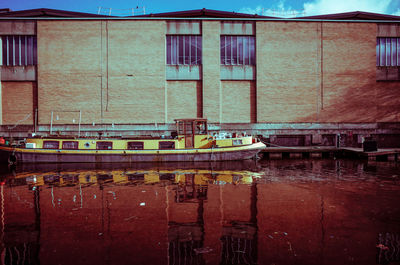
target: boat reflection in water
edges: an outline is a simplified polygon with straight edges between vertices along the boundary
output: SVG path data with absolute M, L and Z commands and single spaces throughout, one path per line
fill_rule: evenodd
M 400 189 L 398 176 L 392 170 L 382 170 L 361 164 L 342 163 L 329 160 L 305 161 L 299 160 L 290 162 L 280 161 L 257 164 L 253 162 L 228 163 L 135 165 L 135 169 L 122 165 L 44 165 L 19 168 L 4 174 L 1 184 L 1 251 L 4 264 L 272 264 L 386 264 L 399 261 L 398 254 L 399 248 L 395 247 L 398 242 L 400 209 L 398 202 Z

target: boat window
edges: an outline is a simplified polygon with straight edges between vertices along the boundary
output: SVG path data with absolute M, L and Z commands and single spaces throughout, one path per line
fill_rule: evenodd
M 242 145 L 243 143 L 242 144 L 242 139 L 235 139 L 231 142 L 233 142 L 233 145 Z
M 185 122 L 185 135 L 192 135 L 192 122 Z
M 96 145 L 96 149 L 101 150 L 108 150 L 112 149 L 112 142 L 97 142 Z
M 62 149 L 78 149 L 78 141 L 63 141 L 62 145 Z
M 59 141 L 44 141 L 43 144 L 43 148 L 46 149 L 59 149 Z
M 131 150 L 143 150 L 144 148 L 144 142 L 128 142 L 128 149 Z
M 175 149 L 175 142 L 171 141 L 163 141 L 159 142 L 159 149 Z
M 182 122 L 177 122 L 177 129 L 178 135 L 183 134 L 183 127 L 184 123 Z
M 207 134 L 207 127 L 205 122 L 203 121 L 196 121 L 195 126 L 195 134 Z

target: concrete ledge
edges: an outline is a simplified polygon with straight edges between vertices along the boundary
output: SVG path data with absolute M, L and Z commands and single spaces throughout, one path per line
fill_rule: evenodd
M 255 80 L 255 66 L 251 65 L 221 65 L 220 68 L 220 76 L 221 80 Z
M 202 70 L 201 65 L 166 65 L 166 79 L 169 80 L 201 80 L 202 72 Z
M 35 27 L 36 22 L 32 21 L 2 21 L 0 24 L 0 35 L 34 35 L 36 34 Z
M 29 66 L 2 66 L 0 67 L 1 75 L 1 81 L 36 81 L 36 66 L 32 65 L 27 65 Z

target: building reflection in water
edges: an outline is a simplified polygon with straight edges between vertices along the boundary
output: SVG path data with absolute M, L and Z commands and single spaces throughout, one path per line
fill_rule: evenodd
M 322 161 L 266 162 L 261 170 L 250 171 L 225 168 L 184 168 L 180 169 L 159 167 L 153 168 L 106 168 L 63 170 L 23 171 L 9 175 L 4 175 L 1 188 L 1 264 L 222 264 L 293 264 L 297 263 L 318 264 L 343 264 L 355 262 L 359 264 L 387 264 L 398 261 L 398 244 L 400 208 L 395 202 L 399 199 L 399 180 L 393 177 L 395 171 L 381 167 L 353 165 L 340 161 L 326 162 Z M 367 252 L 372 248 L 378 252 L 373 253 Z

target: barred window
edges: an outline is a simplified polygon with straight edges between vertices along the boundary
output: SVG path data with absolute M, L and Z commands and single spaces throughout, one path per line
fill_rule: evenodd
M 9 66 L 14 66 L 37 65 L 37 43 L 36 36 L 20 35 L 10 35 L 6 36 L 2 36 L 2 65 Z
M 377 37 L 376 52 L 376 59 L 377 57 L 376 65 L 379 66 L 400 66 L 400 38 L 398 37 L 379 37 L 378 39 Z
M 255 56 L 255 36 L 230 36 L 226 35 L 220 37 L 221 61 L 221 65 L 256 65 Z
M 169 65 L 200 65 L 202 62 L 202 40 L 201 36 L 193 35 L 166 35 L 167 63 Z

